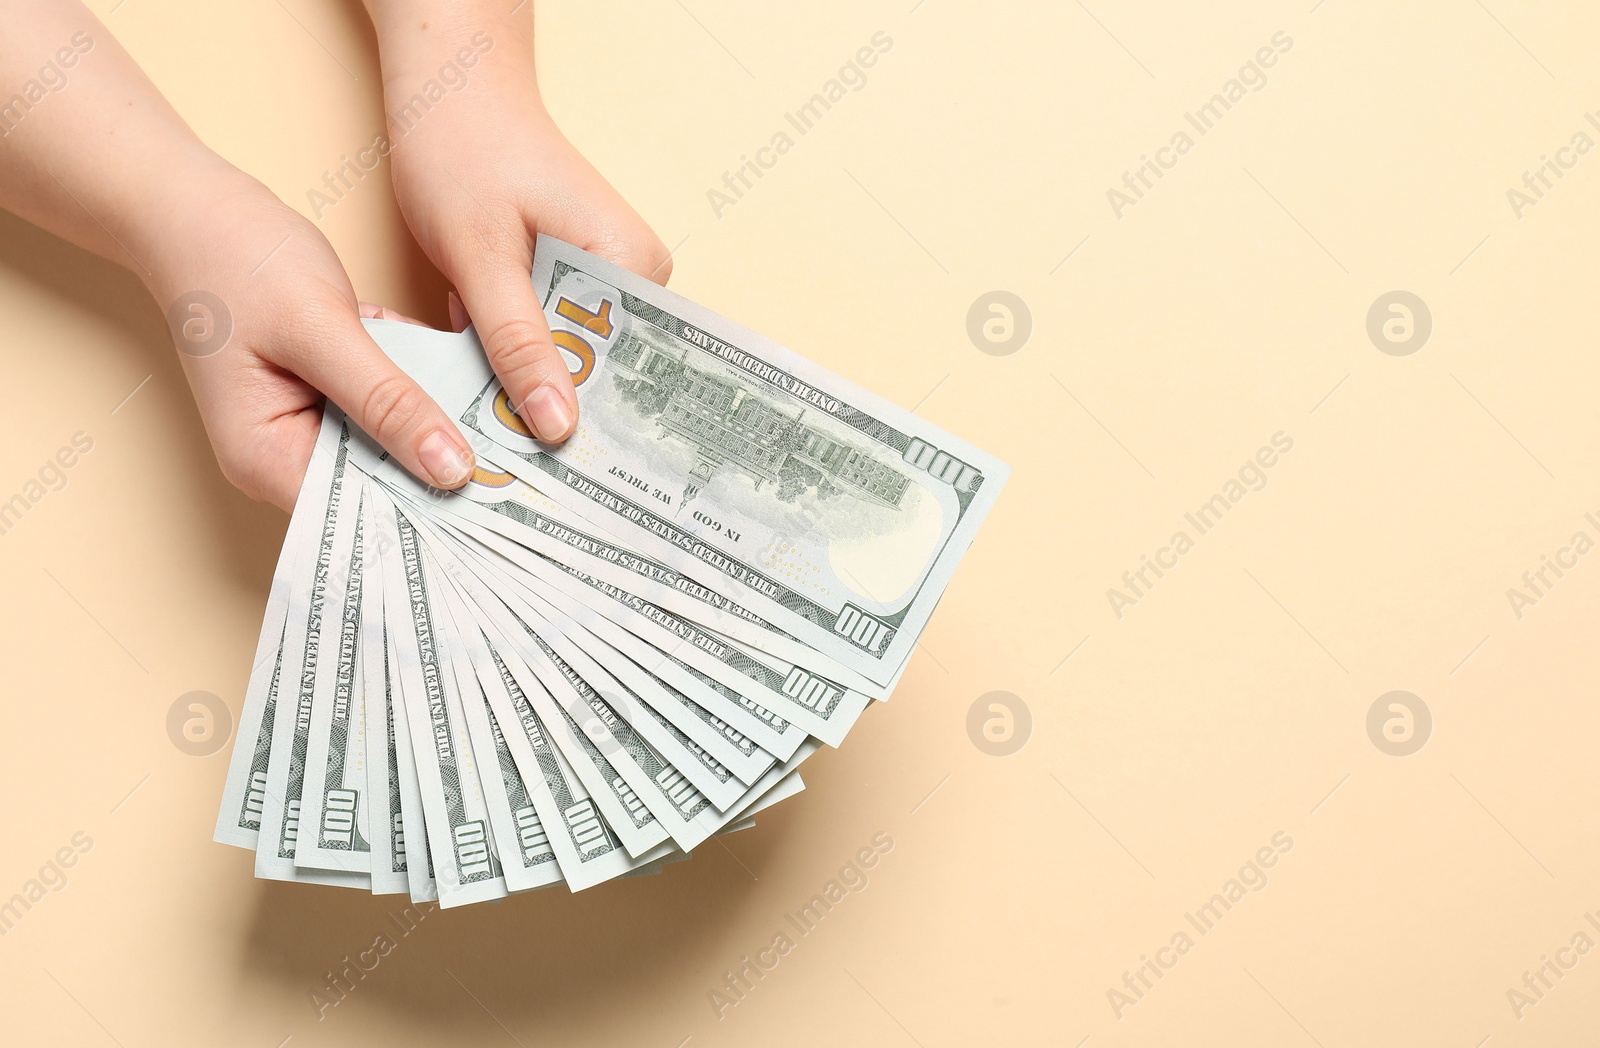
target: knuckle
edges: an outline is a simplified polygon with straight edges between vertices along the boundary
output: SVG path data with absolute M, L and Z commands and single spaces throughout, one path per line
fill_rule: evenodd
M 485 216 L 473 219 L 468 225 L 459 229 L 453 246 L 452 257 L 459 264 L 471 260 L 481 264 L 482 260 L 489 259 L 508 266 L 525 266 L 531 263 L 530 247 L 526 236 L 518 234 L 519 220 L 500 220 Z
M 664 283 L 671 270 L 671 257 L 665 245 L 648 229 L 618 234 L 601 245 L 597 253 L 612 260 L 624 268 L 654 281 Z
M 364 398 L 360 417 L 362 424 L 378 442 L 386 446 L 412 426 L 425 410 L 425 400 L 419 388 L 403 376 L 391 375 L 379 380 L 368 392 Z
M 506 385 L 531 388 L 540 384 L 564 368 L 548 332 L 536 323 L 522 319 L 514 319 L 501 324 L 488 334 L 484 340 L 486 352 L 492 367 Z

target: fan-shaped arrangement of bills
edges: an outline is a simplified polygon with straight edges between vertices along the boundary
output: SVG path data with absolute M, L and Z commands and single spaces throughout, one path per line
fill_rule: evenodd
M 277 565 L 217 823 L 216 840 L 254 850 L 256 876 L 410 895 L 449 907 L 558 883 L 576 891 L 625 874 L 649 872 L 803 788 L 797 769 L 822 743 L 837 747 L 870 701 L 887 700 L 949 579 L 1010 471 L 994 458 L 704 308 L 562 242 L 540 237 L 532 276 L 578 389 L 581 417 L 575 436 L 558 448 L 537 443 L 507 401 L 475 336 L 370 320 L 376 341 L 445 408 L 475 449 L 479 467 L 463 491 L 445 493 L 418 483 L 330 406 Z

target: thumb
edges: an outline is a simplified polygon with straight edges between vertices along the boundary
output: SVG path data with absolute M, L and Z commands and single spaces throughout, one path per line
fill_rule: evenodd
M 385 355 L 352 315 L 350 326 L 339 329 L 332 339 L 333 346 L 295 354 L 284 364 L 339 406 L 356 426 L 371 436 L 411 473 L 437 488 L 454 489 L 468 481 L 474 464 L 474 455 L 454 423 L 421 387 Z
M 558 443 L 572 434 L 577 422 L 577 399 L 570 373 L 553 340 L 526 265 L 482 255 L 470 261 L 458 275 L 457 285 L 493 368 L 517 412 L 543 442 Z

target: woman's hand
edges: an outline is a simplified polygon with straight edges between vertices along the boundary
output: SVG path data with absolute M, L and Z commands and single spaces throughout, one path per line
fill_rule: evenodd
M 324 394 L 413 473 L 437 487 L 456 488 L 469 477 L 474 456 L 452 423 L 419 386 L 384 355 L 362 327 L 360 317 L 380 315 L 375 307 L 361 308 L 333 249 L 314 226 L 256 182 L 218 161 L 151 256 L 147 285 L 166 313 L 202 417 L 224 475 L 248 495 L 292 509 L 318 432 Z
M 541 103 L 533 69 L 532 3 L 506 15 L 507 4 L 470 1 L 446 5 L 426 0 L 367 0 L 379 37 L 395 190 L 400 207 L 419 245 L 457 290 L 498 375 L 523 418 L 544 441 L 557 442 L 568 438 L 577 423 L 577 400 L 568 369 L 554 345 L 530 276 L 536 234 L 545 232 L 664 284 L 672 268 L 668 251 L 656 234 L 564 137 Z
M 289 509 L 293 504 L 313 446 L 323 393 L 412 472 L 439 487 L 458 487 L 470 474 L 472 454 L 449 419 L 365 334 L 347 276 L 325 239 L 308 221 L 201 144 L 125 51 L 79 0 L 11 0 L 0 42 L 0 82 L 23 85 L 36 76 L 52 86 L 0 115 L 0 206 L 139 274 L 169 319 L 215 453 L 227 477 L 247 493 Z

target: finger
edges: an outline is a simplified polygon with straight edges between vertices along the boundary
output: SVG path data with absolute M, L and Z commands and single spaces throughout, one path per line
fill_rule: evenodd
M 646 230 L 641 234 L 626 238 L 596 240 L 583 246 L 585 250 L 664 287 L 672 274 L 672 253 L 658 237 Z
M 384 354 L 366 332 L 351 320 L 346 327 L 314 343 L 315 349 L 295 348 L 282 363 L 337 404 L 357 427 L 369 434 L 409 471 L 437 488 L 454 489 L 469 479 L 475 458 L 454 424 L 421 387 Z
M 298 496 L 320 428 L 320 411 L 309 409 L 274 419 L 256 443 L 257 456 L 252 469 L 252 484 L 241 486 L 247 493 L 260 500 L 269 502 L 291 513 Z
M 424 322 L 402 314 L 388 307 L 365 302 L 360 302 L 359 307 L 359 313 L 362 318 L 369 319 L 380 319 L 403 322 L 417 326 L 427 327 L 431 326 Z
M 470 318 L 460 298 L 452 289 L 448 294 L 447 302 L 450 321 L 453 330 L 458 333 L 464 331 L 471 323 Z
M 457 284 L 494 370 L 500 378 L 518 414 L 544 443 L 560 443 L 571 434 L 577 423 L 577 398 L 568 368 L 557 349 L 525 266 L 482 255 L 467 262 Z
M 207 430 L 222 474 L 232 485 L 254 500 L 268 502 L 288 511 L 292 511 L 309 464 L 320 426 L 321 410 L 315 406 L 286 412 L 258 425 L 235 431 L 226 421 L 220 426 L 213 425 L 213 419 L 206 418 Z

